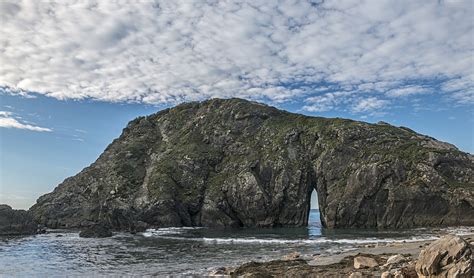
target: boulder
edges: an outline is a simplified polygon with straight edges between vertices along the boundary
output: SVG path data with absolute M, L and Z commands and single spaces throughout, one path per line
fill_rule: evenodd
M 359 269 L 369 268 L 373 268 L 379 265 L 375 259 L 370 257 L 364 256 L 359 255 L 354 258 L 354 268 Z
M 407 278 L 403 275 L 402 271 L 398 270 L 394 272 L 393 277 L 396 278 Z
M 131 234 L 135 234 L 137 233 L 146 231 L 147 227 L 148 229 L 148 224 L 142 221 L 137 221 L 133 223 L 134 224 L 130 226 L 129 231 Z
M 110 237 L 112 236 L 112 232 L 110 228 L 109 227 L 105 225 L 98 224 L 96 225 L 95 225 L 83 228 L 79 234 L 80 237 L 89 238 L 101 238 Z
M 38 225 L 34 220 L 30 213 L 24 210 L 14 210 L 9 206 L 4 204 L 0 204 L 0 236 L 7 235 L 28 235 L 35 234 L 39 232 Z
M 224 267 L 220 267 L 215 269 L 210 272 L 209 272 L 208 276 L 213 277 L 215 276 L 220 277 L 228 277 L 233 270 L 232 268 Z
M 286 260 L 294 260 L 300 258 L 301 254 L 298 252 L 294 252 L 290 253 L 282 257 L 284 258 L 281 259 Z
M 435 241 L 421 251 L 415 267 L 417 273 L 419 277 L 471 277 L 474 265 L 473 260 L 473 256 L 471 246 L 465 240 L 458 236 L 452 235 L 447 235 Z
M 406 261 L 406 259 L 403 255 L 397 254 L 398 255 L 394 255 L 388 258 L 386 263 L 389 264 L 398 264 Z
M 418 278 L 418 276 L 415 269 L 415 262 L 413 261 L 411 261 L 407 264 L 406 264 L 400 269 L 394 274 L 398 274 L 397 273 L 403 278 Z

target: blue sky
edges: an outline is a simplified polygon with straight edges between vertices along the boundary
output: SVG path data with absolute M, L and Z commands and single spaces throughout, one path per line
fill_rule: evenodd
M 398 126 L 406 126 L 416 131 L 454 144 L 462 150 L 474 153 L 474 118 L 473 1 L 329 1 L 283 0 L 273 4 L 268 1 L 66 1 L 0 1 L 0 129 L 0 202 L 23 208 L 29 207 L 39 195 L 51 191 L 59 182 L 93 162 L 109 143 L 118 136 L 127 122 L 137 116 L 149 114 L 184 101 L 202 100 L 214 97 L 238 97 L 264 102 L 292 112 L 329 117 L 342 117 L 371 122 L 385 121 Z

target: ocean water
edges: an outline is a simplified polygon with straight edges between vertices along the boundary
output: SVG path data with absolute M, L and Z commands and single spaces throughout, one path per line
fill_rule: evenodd
M 339 252 L 352 249 L 359 244 L 371 244 L 432 239 L 445 232 L 472 233 L 473 229 L 465 228 L 435 230 L 423 229 L 395 231 L 345 230 L 329 231 L 321 229 L 318 210 L 311 210 L 309 227 L 303 228 L 242 229 L 224 230 L 216 230 L 204 228 L 166 228 L 147 231 L 143 233 L 134 235 L 119 233 L 110 238 L 100 239 L 90 239 L 80 238 L 77 232 L 65 231 L 56 231 L 45 234 L 22 237 L 0 237 L 0 276 L 86 276 L 109 275 L 155 275 L 159 276 L 205 274 L 217 267 L 226 266 L 235 266 L 251 260 L 258 261 L 275 259 L 294 251 L 307 255 Z

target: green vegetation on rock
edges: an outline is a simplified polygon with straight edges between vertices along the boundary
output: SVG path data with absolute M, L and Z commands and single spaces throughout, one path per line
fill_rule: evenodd
M 386 123 L 372 124 L 337 118 L 331 119 L 294 114 L 261 104 L 238 99 L 213 99 L 206 101 L 183 104 L 146 117 L 139 117 L 128 124 L 120 137 L 112 142 L 98 160 L 75 176 L 67 179 L 51 193 L 41 197 L 31 211 L 38 221 L 51 227 L 77 227 L 100 223 L 120 229 L 134 229 L 145 225 L 158 227 L 169 226 L 241 226 L 245 227 L 302 226 L 307 225 L 310 194 L 314 187 L 318 192 L 322 221 L 325 226 L 335 228 L 348 227 L 383 228 L 424 226 L 474 225 L 474 160 L 472 155 L 461 152 L 451 145 L 416 133 L 408 128 L 392 126 Z

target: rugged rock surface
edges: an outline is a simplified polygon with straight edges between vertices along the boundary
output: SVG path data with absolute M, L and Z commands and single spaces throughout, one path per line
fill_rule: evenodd
M 360 255 L 361 256 L 356 256 L 354 259 L 354 268 L 356 269 L 373 268 L 377 266 L 378 266 L 378 264 L 376 260 L 374 258 Z
M 104 223 L 117 229 L 134 230 L 137 223 L 155 226 L 303 226 L 307 224 L 311 191 L 317 189 L 322 222 L 325 227 L 398 227 L 464 225 L 474 225 L 474 159 L 472 155 L 461 152 L 451 145 L 416 133 L 410 129 L 391 126 L 385 123 L 371 124 L 349 120 L 312 117 L 285 112 L 269 106 L 238 99 L 213 99 L 203 102 L 188 103 L 131 121 L 118 139 L 114 140 L 94 163 L 75 176 L 67 179 L 51 193 L 40 197 L 31 210 L 37 220 L 51 227 L 73 227 L 88 226 L 92 223 Z
M 88 227 L 84 228 L 79 234 L 80 237 L 89 238 L 101 238 L 110 237 L 112 236 L 112 232 L 109 227 L 106 226 L 101 224 L 97 224 L 99 225 L 95 225 Z
M 282 257 L 283 260 L 293 260 L 297 259 L 301 257 L 301 254 L 298 252 L 293 252 L 291 253 L 290 253 Z
M 234 269 L 228 269 L 220 274 L 232 277 L 264 278 L 279 277 L 297 278 L 302 277 L 312 277 L 316 278 L 321 277 L 348 277 L 351 270 L 349 259 L 345 259 L 339 263 L 326 266 L 309 266 L 306 261 L 301 259 L 297 259 L 295 260 L 278 260 L 266 262 L 252 262 L 246 263 Z
M 38 231 L 38 224 L 34 220 L 30 213 L 24 210 L 13 210 L 9 205 L 0 204 L 0 236 L 7 235 L 27 235 L 36 234 Z
M 422 250 L 416 264 L 416 271 L 419 277 L 472 277 L 474 268 L 474 258 L 472 252 L 472 247 L 463 239 L 457 236 L 452 235 L 448 235 L 430 244 L 426 249 Z
M 400 254 L 396 254 L 388 258 L 386 264 L 387 265 L 399 264 L 405 262 L 407 260 L 404 256 Z
M 364 247 L 358 246 L 360 251 L 365 249 L 370 253 L 354 253 L 350 251 L 345 251 L 343 257 L 333 254 L 314 257 L 315 256 L 302 255 L 296 258 L 263 262 L 249 262 L 236 267 L 221 267 L 210 273 L 211 276 L 228 277 L 372 277 L 395 278 L 442 277 L 447 278 L 456 277 L 463 278 L 472 277 L 472 242 L 469 246 L 465 240 L 457 236 L 449 235 L 435 241 L 420 253 L 417 249 L 412 248 L 418 243 L 406 243 L 388 246 L 381 246 L 368 250 Z M 391 252 L 397 251 L 408 252 L 403 255 Z M 465 236 L 466 240 L 471 240 L 470 236 Z
M 340 261 L 332 264 L 315 266 L 309 265 L 307 261 L 300 258 L 296 258 L 292 260 L 276 260 L 265 262 L 251 262 L 245 263 L 235 268 L 222 268 L 212 273 L 214 275 L 228 275 L 226 277 L 272 277 L 312 277 L 316 278 L 321 277 L 380 277 L 381 272 L 378 268 L 366 269 L 354 269 L 353 264 L 354 256 L 347 256 Z M 378 263 L 382 263 L 384 261 L 381 257 L 368 254 L 363 255 Z M 408 278 L 412 277 L 406 276 Z

